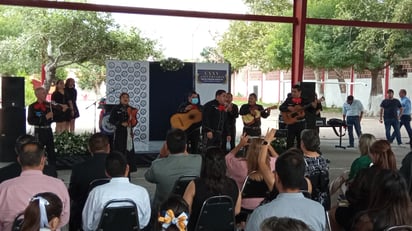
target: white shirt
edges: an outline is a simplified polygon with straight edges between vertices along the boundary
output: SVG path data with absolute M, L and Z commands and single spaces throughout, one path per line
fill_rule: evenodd
M 364 108 L 362 104 L 359 100 L 354 99 L 352 103 L 353 104 L 348 104 L 346 101 L 343 105 L 343 115 L 350 116 L 360 116 L 361 112 L 363 112 Z
M 149 195 L 146 189 L 140 186 L 130 183 L 128 178 L 124 177 L 111 178 L 110 182 L 94 188 L 90 193 L 88 197 L 84 208 L 82 214 L 83 230 L 88 231 L 96 230 L 98 226 L 104 206 L 107 202 L 113 199 L 128 199 L 133 200 L 136 204 L 138 212 L 139 221 L 140 229 L 144 228 L 148 223 L 151 215 L 151 211 Z M 123 205 L 119 203 L 119 206 Z

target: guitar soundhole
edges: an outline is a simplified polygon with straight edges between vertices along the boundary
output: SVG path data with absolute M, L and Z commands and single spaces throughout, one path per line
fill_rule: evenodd
M 292 119 L 293 118 L 299 115 L 298 114 L 298 113 L 295 112 L 291 114 Z
M 196 117 L 194 115 L 190 115 L 189 118 L 190 119 L 192 120 Z

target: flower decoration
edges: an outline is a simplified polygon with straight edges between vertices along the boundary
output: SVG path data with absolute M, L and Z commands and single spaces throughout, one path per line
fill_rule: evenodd
M 67 131 L 65 131 L 59 135 L 55 134 L 54 137 L 55 151 L 57 156 L 67 156 L 84 155 L 88 153 L 88 141 L 91 135 L 90 133 L 75 134 Z
M 168 58 L 160 61 L 160 68 L 164 71 L 177 71 L 184 67 L 184 63 L 182 61 L 176 58 Z

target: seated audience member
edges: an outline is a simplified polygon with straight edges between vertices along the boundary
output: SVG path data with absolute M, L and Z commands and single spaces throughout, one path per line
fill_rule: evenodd
M 370 151 L 370 147 L 376 140 L 375 136 L 374 135 L 365 133 L 360 136 L 359 140 L 359 144 L 358 146 L 361 156 L 356 159 L 352 162 L 348 178 L 349 181 L 355 178 L 355 177 L 361 169 L 368 168 L 372 162 L 372 161 L 369 155 Z
M 91 154 L 91 158 L 81 163 L 74 165 L 72 169 L 70 180 L 69 190 L 69 194 L 71 199 L 71 214 L 70 218 L 69 227 L 70 231 L 75 231 L 81 229 L 82 222 L 81 221 L 82 216 L 81 214 L 89 192 L 90 184 L 93 180 L 98 179 L 107 178 L 105 171 L 105 161 L 107 156 L 110 152 L 110 145 L 109 140 L 107 136 L 101 133 L 97 133 L 92 135 L 89 139 L 88 144 L 88 148 Z
M 303 153 L 305 164 L 305 176 L 311 180 L 312 188 L 311 198 L 316 201 L 320 203 L 324 206 L 325 210 L 330 210 L 329 178 L 329 167 L 326 161 L 318 152 L 320 145 L 320 141 L 318 133 L 315 129 L 304 129 L 301 133 L 301 142 L 300 146 Z
M 262 147 L 260 151 L 258 161 L 259 169 L 267 186 L 271 193 L 266 197 L 262 203 L 263 204 L 267 203 L 273 200 L 279 193 L 278 189 L 275 186 L 275 175 L 272 169 L 268 167 L 267 162 L 268 150 L 273 150 L 272 153 L 276 153 L 273 148 L 270 144 L 275 139 L 276 129 L 269 129 L 265 135 Z M 310 181 L 307 177 L 302 177 L 300 185 L 300 190 L 305 192 L 312 193 L 312 186 Z M 302 154 L 301 150 L 297 149 L 290 149 L 294 152 L 297 152 Z
M 98 226 L 102 213 L 104 205 L 109 201 L 115 199 L 129 199 L 134 201 L 137 207 L 139 220 L 140 229 L 143 229 L 149 222 L 151 212 L 149 195 L 146 189 L 140 186 L 130 183 L 128 177 L 129 171 L 129 167 L 125 158 L 124 158 L 122 153 L 112 152 L 106 157 L 105 166 L 107 175 L 111 178 L 110 182 L 96 187 L 90 192 L 85 204 L 82 214 L 83 231 L 89 231 L 96 230 Z
M 24 213 L 24 221 L 22 225 L 21 231 L 55 231 L 59 225 L 63 207 L 62 202 L 58 196 L 53 193 L 47 192 L 36 194 L 33 198 L 32 198 Z
M 170 154 L 165 158 L 160 158 L 152 161 L 151 166 L 145 173 L 145 179 L 149 182 L 156 184 L 156 190 L 153 203 L 153 209 L 157 210 L 157 206 L 162 202 L 167 199 L 171 192 L 176 181 L 180 176 L 189 175 L 199 176 L 200 174 L 202 159 L 201 155 L 191 155 L 186 152 L 186 136 L 185 132 L 179 129 L 173 129 L 168 132 L 166 139 L 166 147 Z
M 370 154 L 373 164 L 370 168 L 361 169 L 355 178 L 349 185 L 348 189 L 345 195 L 350 205 L 343 207 L 335 207 L 330 210 L 330 217 L 331 225 L 333 230 L 338 230 L 341 228 L 345 230 L 351 230 L 353 220 L 358 212 L 365 210 L 368 208 L 371 191 L 371 183 L 374 179 L 377 173 L 382 169 L 397 170 L 395 156 L 391 148 L 390 143 L 386 140 L 379 140 L 374 142 L 370 148 Z
M 412 205 L 405 180 L 397 171 L 383 169 L 379 171 L 374 179 L 371 183 L 372 186 L 369 205 L 366 211 L 360 212 L 355 220 L 351 230 L 358 231 L 362 231 L 385 230 L 391 226 L 408 225 L 412 225 Z
M 200 214 L 200 211 L 205 200 L 213 196 L 223 195 L 227 195 L 231 197 L 234 205 L 234 211 L 236 215 L 240 212 L 241 204 L 241 195 L 235 181 L 232 179 L 226 176 L 226 166 L 224 157 L 225 153 L 219 147 L 209 147 L 206 151 L 201 173 L 199 178 L 190 182 L 186 189 L 183 197 L 189 206 L 190 216 L 188 227 L 189 231 L 194 230 L 198 218 Z
M 67 189 L 63 182 L 59 179 L 47 176 L 42 173 L 46 160 L 44 149 L 36 142 L 30 142 L 23 145 L 22 150 L 18 157 L 18 161 L 22 167 L 22 171 L 21 175 L 12 179 L 5 181 L 0 184 L 0 230 L 11 230 L 12 225 L 15 218 L 18 214 L 23 212 L 29 203 L 30 199 L 36 194 L 42 192 L 51 192 L 57 195 L 61 200 L 63 204 L 63 210 L 59 227 L 61 227 L 68 223 L 70 214 L 70 200 Z
M 297 219 L 286 217 L 278 217 L 274 216 L 266 219 L 261 223 L 260 227 L 261 231 L 314 231 L 308 227 L 303 221 Z
M 21 168 L 20 164 L 16 161 L 2 168 L 0 168 L 0 183 L 1 183 L 6 180 L 19 176 L 21 173 Z M 31 135 L 26 134 L 18 137 L 15 144 L 15 152 L 18 156 L 22 151 L 21 149 L 24 144 L 30 142 L 35 142 L 36 138 L 35 137 Z M 53 177 L 57 177 L 57 172 L 55 168 L 55 166 L 45 164 L 47 165 L 44 166 L 43 173 L 46 175 Z
M 408 186 L 409 195 L 412 197 L 412 158 L 412 152 L 410 152 L 403 158 L 402 163 L 402 165 L 399 170 L 400 174 L 404 177 Z M 412 146 L 412 144 L 410 145 Z M 410 148 L 412 149 L 412 147 Z
M 225 156 L 226 163 L 227 169 L 227 176 L 235 180 L 237 184 L 239 189 L 242 189 L 244 181 L 249 174 L 252 173 L 250 178 L 257 181 L 263 181 L 262 173 L 261 175 L 258 164 L 258 159 L 263 140 L 264 139 L 256 138 L 251 139 L 245 134 L 241 136 L 239 144 L 230 152 Z M 253 210 L 259 205 L 263 198 L 242 198 L 242 208 L 249 210 Z M 270 149 L 271 154 L 270 158 L 266 158 L 265 163 L 270 170 L 273 172 L 277 154 L 273 149 Z M 246 157 L 244 158 L 240 157 L 236 157 L 237 152 L 243 147 L 247 146 Z
M 160 228 L 157 230 L 166 231 L 187 231 L 187 225 L 189 218 L 189 209 L 188 205 L 184 199 L 180 196 L 176 195 L 172 195 L 161 204 L 159 210 L 159 215 L 158 220 Z
M 246 231 L 258 231 L 260 225 L 264 219 L 274 216 L 281 217 L 288 217 L 301 220 L 309 226 L 313 230 L 325 230 L 325 226 L 326 220 L 325 215 L 325 211 L 321 204 L 310 199 L 304 197 L 300 190 L 302 179 L 304 177 L 305 169 L 305 163 L 302 154 L 294 149 L 290 149 L 279 156 L 276 161 L 275 180 L 275 185 L 279 192 L 279 195 L 274 200 L 255 209 L 249 218 L 246 224 Z M 265 140 L 274 138 L 265 137 Z

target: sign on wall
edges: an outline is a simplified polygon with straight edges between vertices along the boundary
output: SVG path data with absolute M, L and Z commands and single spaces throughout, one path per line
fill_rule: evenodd
M 195 63 L 195 89 L 200 95 L 201 100 L 202 104 L 214 99 L 216 91 L 221 89 L 227 91 L 229 90 L 229 83 L 230 85 L 229 77 L 230 73 L 229 64 L 225 63 L 220 64 L 212 63 Z

